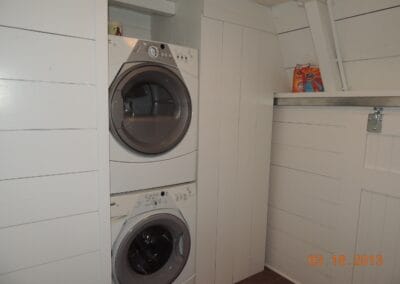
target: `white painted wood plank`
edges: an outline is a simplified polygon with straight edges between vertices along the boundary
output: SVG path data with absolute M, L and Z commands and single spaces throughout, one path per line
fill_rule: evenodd
M 236 199 L 241 201 L 236 204 L 236 234 L 234 235 L 236 248 L 234 263 L 234 274 L 233 281 L 237 282 L 250 276 L 251 246 L 251 228 L 253 196 L 257 188 L 254 171 L 255 167 L 254 161 L 256 157 L 255 149 L 256 129 L 257 118 L 256 114 L 257 106 L 257 100 L 260 90 L 260 85 L 258 77 L 259 70 L 258 67 L 259 59 L 258 55 L 260 46 L 260 40 L 257 32 L 250 29 L 244 29 L 243 38 L 242 65 L 241 72 L 242 72 L 241 93 L 238 145 L 238 186 L 240 189 Z
M 6 80 L 0 80 L 0 130 L 33 129 L 50 129 L 73 128 L 96 128 L 96 106 L 95 87 L 86 85 L 61 84 L 37 82 Z
M 378 12 L 344 20 L 338 21 L 336 25 L 338 30 L 339 42 L 341 45 L 341 49 L 343 60 L 350 61 L 391 56 L 396 56 L 400 55 L 400 38 L 398 35 L 398 27 L 400 24 L 400 7 L 392 9 Z
M 295 107 L 276 107 L 274 113 L 274 122 L 280 122 L 295 123 L 317 125 L 321 125 L 337 127 L 344 127 L 346 124 L 344 118 L 344 114 L 349 111 L 344 108 L 334 107 L 336 108 L 322 107 L 315 108 Z
M 95 76 L 95 61 L 94 42 L 90 40 L 66 37 L 4 27 L 0 27 L 0 61 L 2 65 L 0 71 L 0 78 L 7 79 L 33 80 L 93 84 Z
M 337 211 L 341 210 L 339 203 L 335 203 L 326 197 L 320 198 L 323 193 L 330 190 L 334 191 L 327 196 L 341 195 L 342 189 L 339 183 L 333 180 L 309 174 L 293 171 L 278 167 L 273 167 L 271 171 L 271 177 L 270 202 L 273 206 L 311 220 L 316 223 L 333 228 L 336 226 Z M 315 182 L 323 179 L 329 185 L 315 183 Z M 336 188 L 331 185 L 339 185 Z M 308 177 L 311 182 L 307 181 Z
M 26 1 L 22 0 L 3 0 L 0 5 L 0 25 L 29 29 L 53 33 L 89 38 L 94 38 L 95 34 L 94 32 L 95 28 L 94 16 L 95 0 L 71 0 L 67 1 L 41 0 Z
M 336 0 L 332 2 L 334 3 L 333 9 L 335 18 L 338 19 L 344 18 L 371 12 L 376 11 L 381 9 L 385 9 L 399 5 L 400 5 L 400 0 Z
M 301 30 L 285 33 L 278 36 L 284 60 L 284 68 L 292 68 L 299 64 L 318 64 L 318 59 L 316 54 L 313 40 L 311 30 L 309 28 Z
M 255 2 L 250 1 L 234 0 L 204 0 L 204 16 L 225 21 L 228 22 L 238 24 L 245 27 L 249 27 L 263 30 L 269 32 L 275 32 L 275 28 L 274 24 L 272 20 L 272 16 L 270 8 L 266 7 L 260 5 Z
M 97 170 L 97 132 L 94 130 L 78 130 L 60 131 L 56 130 L 54 131 L 8 131 L 0 132 L 0 173 L 0 179 L 8 179 L 24 177 L 29 177 L 74 172 Z
M 270 203 L 274 205 L 279 204 L 275 202 L 275 200 L 281 192 L 292 192 L 294 196 L 300 195 L 304 198 L 321 200 L 333 204 L 339 204 L 343 202 L 342 188 L 341 183 L 339 180 L 329 178 L 282 167 L 271 166 L 271 187 L 270 191 L 271 195 Z M 289 208 L 280 208 L 285 209 L 289 210 Z
M 398 89 L 398 79 L 400 76 L 400 57 L 377 59 L 349 62 L 344 63 L 345 70 L 351 90 L 383 90 Z
M 219 95 L 221 91 L 221 77 L 222 44 L 223 26 L 222 22 L 202 17 L 202 51 L 200 73 L 204 74 L 200 79 L 200 89 L 201 95 L 199 99 L 199 107 L 200 111 L 199 120 L 199 144 L 198 177 L 198 219 L 196 261 L 197 283 L 215 283 L 215 258 L 217 230 L 218 194 L 218 176 L 219 172 L 218 168 L 220 117 L 220 100 Z
M 307 27 L 309 26 L 308 21 L 304 7 L 300 5 L 294 1 L 289 1 L 272 7 L 272 13 L 275 24 L 276 25 L 277 33 L 281 33 L 290 31 L 301 28 Z
M 0 193 L 2 197 L 0 200 L 0 228 L 4 227 L 50 219 L 96 211 L 98 207 L 97 192 L 97 172 L 89 172 L 91 173 L 74 174 L 24 179 L 9 180 L 0 182 Z
M 334 253 L 336 247 L 335 243 L 336 239 L 331 237 L 334 233 L 335 229 L 326 227 L 316 223 L 311 220 L 307 219 L 301 217 L 277 208 L 273 207 L 270 204 L 269 211 L 268 226 L 275 229 L 286 233 L 301 241 L 306 243 L 320 250 L 327 252 Z
M 98 160 L 97 161 L 98 183 L 97 189 L 98 191 L 98 216 L 99 228 L 98 232 L 99 238 L 98 276 L 98 284 L 108 284 L 112 282 L 111 259 L 110 253 L 111 249 L 110 207 L 109 206 L 110 202 L 109 153 L 109 125 L 108 112 L 108 45 L 107 24 L 108 0 L 96 0 L 95 18 L 96 24 L 96 48 L 95 46 L 96 61 L 95 78 L 96 91 L 97 131 L 97 145 L 92 147 L 97 147 Z M 74 282 L 79 284 L 79 281 Z
M 333 178 L 340 178 L 342 171 L 341 166 L 342 158 L 340 155 L 331 152 L 319 151 L 309 149 L 283 145 L 279 144 L 275 144 L 271 160 L 272 164 L 308 172 Z M 314 157 L 311 160 L 310 157 Z
M 258 62 L 258 84 L 259 88 L 258 95 L 258 102 L 255 109 L 256 117 L 254 149 L 255 154 L 253 170 L 254 187 L 254 192 L 252 196 L 252 205 L 250 261 L 250 275 L 263 271 L 265 263 L 265 243 L 267 227 L 269 181 L 270 160 L 271 152 L 272 120 L 273 110 L 272 91 L 284 81 L 278 72 L 282 65 L 282 61 L 279 57 L 279 53 L 277 45 L 278 41 L 276 36 L 267 33 L 257 32 L 260 41 L 259 46 L 259 54 L 264 54 Z M 270 51 L 263 53 L 263 50 Z M 278 73 L 275 75 L 271 74 Z
M 238 114 L 240 110 L 240 95 L 241 61 L 236 59 L 241 58 L 242 46 L 242 37 L 243 29 L 239 26 L 225 23 L 223 28 L 222 73 L 222 85 L 224 86 L 221 96 L 224 111 L 220 115 L 221 123 L 219 137 L 219 181 L 218 204 L 218 233 L 216 257 L 216 283 L 224 283 L 228 284 L 232 283 L 233 267 L 233 261 L 236 247 L 232 237 L 235 235 L 235 215 L 238 191 L 242 189 L 238 187 L 237 180 L 238 140 L 237 142 L 239 122 Z
M 318 150 L 335 152 L 338 153 L 342 153 L 345 149 L 343 136 L 345 128 L 332 126 L 315 125 L 296 123 L 275 122 L 273 126 L 273 134 L 272 139 L 273 143 L 291 145 Z
M 268 236 L 269 244 L 270 248 L 275 251 L 279 251 L 283 255 L 288 256 L 292 255 L 291 259 L 298 264 L 297 265 L 303 269 L 306 269 L 307 274 L 299 273 L 306 277 L 310 280 L 321 277 L 321 274 L 327 278 L 331 278 L 330 265 L 331 254 L 317 248 L 311 245 L 293 237 L 279 230 L 272 229 L 268 232 Z M 309 265 L 307 257 L 311 255 L 322 255 L 324 259 L 323 265 L 319 267 L 313 267 Z M 311 283 L 315 282 L 314 279 Z M 305 283 L 310 283 L 308 281 Z M 299 268 L 295 269 L 298 270 Z
M 7 257 L 0 258 L 0 274 L 10 273 L 10 272 L 43 264 L 86 253 L 93 252 L 99 248 L 98 235 L 98 228 L 99 222 L 97 213 L 82 215 L 42 222 L 7 228 L 0 230 L 0 254 Z
M 101 281 L 99 278 L 99 267 L 98 265 L 99 253 L 95 252 L 59 261 L 50 263 L 26 269 L 7 274 L 0 275 L 0 283 L 15 284 L 43 284 L 47 283 L 68 284 L 74 283 L 78 284 L 97 284 Z

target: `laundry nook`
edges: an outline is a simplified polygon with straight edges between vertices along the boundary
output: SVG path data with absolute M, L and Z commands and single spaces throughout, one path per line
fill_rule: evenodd
M 0 284 L 368 284 L 400 284 L 400 57 L 400 0 L 52 0 L 0 0 Z

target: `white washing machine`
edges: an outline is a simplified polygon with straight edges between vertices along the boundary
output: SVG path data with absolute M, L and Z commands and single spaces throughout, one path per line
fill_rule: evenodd
M 119 194 L 111 197 L 112 255 L 113 284 L 130 284 L 134 283 L 147 284 L 168 284 L 172 283 L 179 284 L 195 284 L 195 252 L 196 220 L 196 189 L 195 184 L 183 184 L 175 186 L 143 191 Z
M 110 153 L 111 193 L 120 193 L 194 181 L 196 177 L 198 106 L 198 54 L 196 50 L 190 48 L 130 38 L 116 36 L 109 36 L 109 79 Z

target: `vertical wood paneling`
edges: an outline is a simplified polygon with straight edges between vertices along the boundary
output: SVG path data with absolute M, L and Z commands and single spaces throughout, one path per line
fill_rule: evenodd
M 219 172 L 218 167 L 219 145 L 220 117 L 220 110 L 221 76 L 222 43 L 223 27 L 222 22 L 202 17 L 202 37 L 200 73 L 203 75 L 200 77 L 199 120 L 199 143 L 198 176 L 198 211 L 197 236 L 198 240 L 196 254 L 197 283 L 215 283 L 215 261 L 218 202 L 218 176 Z
M 230 284 L 233 280 L 233 262 L 236 246 L 233 240 L 236 233 L 235 228 L 235 214 L 239 188 L 237 182 L 238 138 L 238 125 L 239 121 L 238 114 L 240 110 L 241 61 L 236 58 L 241 58 L 242 48 L 242 36 L 243 30 L 240 26 L 224 23 L 223 29 L 222 70 L 222 84 L 224 87 L 221 94 L 221 103 L 220 107 L 224 110 L 221 114 L 221 123 L 219 137 L 219 177 L 218 210 L 217 244 L 216 259 L 216 283 L 225 283 Z
M 242 26 L 243 27 L 248 27 L 265 31 L 270 32 L 275 32 L 275 28 L 272 19 L 271 10 L 252 1 L 232 0 L 204 0 L 204 16 L 225 21 L 226 22 L 234 23 Z

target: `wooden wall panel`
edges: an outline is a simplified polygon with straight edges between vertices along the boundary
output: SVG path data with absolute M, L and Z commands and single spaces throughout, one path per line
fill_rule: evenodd
M 90 131 L 86 130 L 71 130 L 67 131 L 57 130 L 53 131 L 6 131 L 0 133 L 0 139 L 2 142 L 0 145 L 0 180 L 55 174 L 79 172 L 97 170 L 97 134 L 95 130 Z
M 0 275 L 0 283 L 15 284 L 38 284 L 51 283 L 66 284 L 73 283 L 96 284 L 101 282 L 98 264 L 99 253 L 95 252 L 58 261 L 37 266 L 22 270 Z
M 386 0 L 382 1 L 372 0 L 365 1 L 361 0 L 339 0 L 334 2 L 333 12 L 336 22 L 340 49 L 343 55 L 345 72 L 350 90 L 384 90 L 398 89 L 398 85 L 395 79 L 399 76 L 400 69 L 399 58 L 400 54 L 399 49 L 400 42 L 396 30 L 399 23 L 400 2 L 396 0 Z M 293 2 L 289 2 L 272 7 L 283 55 L 290 85 L 292 81 L 293 69 L 296 63 L 318 63 L 314 58 L 315 51 L 314 42 L 307 37 L 308 25 L 307 16 L 304 8 Z M 377 72 L 381 75 L 376 76 Z
M 4 80 L 0 80 L 0 130 L 49 129 L 93 128 L 96 128 L 97 124 L 96 117 L 96 90 L 94 86 L 86 85 L 64 84 L 26 81 Z
M 228 22 L 237 24 L 243 27 L 248 27 L 258 29 L 269 32 L 275 32 L 275 27 L 273 22 L 270 8 L 263 6 L 251 1 L 233 0 L 204 0 L 204 16 L 216 19 L 219 19 Z
M 0 27 L 1 38 L 0 41 L 0 60 L 2 64 L 0 71 L 0 79 L 31 80 L 53 82 L 61 82 L 87 84 L 95 84 L 95 78 L 95 43 L 94 41 L 29 31 L 4 27 Z
M 3 0 L 0 6 L 0 25 L 16 27 L 30 30 L 34 30 L 53 33 L 95 39 L 95 15 L 93 12 L 96 6 L 96 0 L 73 0 L 65 1 L 43 0 L 33 0 L 29 1 L 19 0 Z
M 23 179 L 17 179 L 2 181 L 0 183 L 0 192 L 2 197 L 0 200 L 0 228 L 44 220 L 97 211 L 98 207 L 97 176 L 97 172 L 90 172 L 88 173 L 74 174 Z
M 215 269 L 216 261 L 215 256 L 216 248 L 218 200 L 218 183 L 219 167 L 218 163 L 219 149 L 220 113 L 220 104 L 221 82 L 222 76 L 221 71 L 223 26 L 222 22 L 206 18 L 202 18 L 202 37 L 200 73 L 203 75 L 200 77 L 199 120 L 199 143 L 198 176 L 198 210 L 197 235 L 198 241 L 196 253 L 196 257 L 197 283 L 215 283 Z
M 236 59 L 241 57 L 242 51 L 242 47 L 243 29 L 239 26 L 225 23 L 223 24 L 222 61 L 222 84 L 224 87 L 221 94 L 221 103 L 220 107 L 224 109 L 221 113 L 221 117 L 219 139 L 219 147 L 220 151 L 219 155 L 218 214 L 218 225 L 217 229 L 218 233 L 216 257 L 216 283 L 232 283 L 233 279 L 233 264 L 235 255 L 236 245 L 234 241 L 234 236 L 236 235 L 235 224 L 236 207 L 238 195 L 240 189 L 237 182 L 238 178 L 237 166 L 238 158 L 238 140 L 237 142 L 239 121 L 238 114 L 240 110 L 241 61 Z
M 28 224 L 20 226 L 10 227 L 0 230 L 0 254 L 7 257 L 0 258 L 0 275 L 35 266 L 95 251 L 99 249 L 99 239 L 98 234 L 99 226 L 97 213 L 90 213 L 90 214 L 74 216 L 66 218 Z

